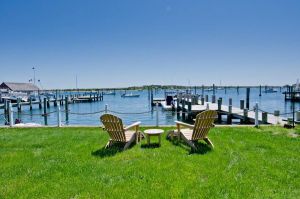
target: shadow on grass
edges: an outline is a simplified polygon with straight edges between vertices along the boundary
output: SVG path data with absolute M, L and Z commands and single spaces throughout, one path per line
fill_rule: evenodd
M 177 137 L 173 137 L 175 138 L 172 140 L 168 138 L 166 139 L 173 144 L 173 145 L 178 146 L 188 151 L 190 155 L 191 154 L 202 154 L 202 155 L 207 153 L 211 151 L 212 150 L 210 146 L 205 143 L 199 142 L 199 141 L 194 143 L 197 149 L 197 150 L 192 149 L 187 143 L 182 140 L 177 140 Z
M 147 144 L 141 144 L 141 148 L 145 149 L 149 148 L 148 149 L 158 148 L 161 146 L 157 143 L 150 143 L 149 145 Z
M 95 151 L 94 151 L 90 154 L 97 157 L 105 158 L 106 157 L 110 157 L 116 155 L 118 153 L 123 151 L 124 145 L 125 144 L 119 143 L 114 143 L 111 147 L 107 148 L 104 147 Z M 131 145 L 127 150 L 131 148 L 133 146 Z

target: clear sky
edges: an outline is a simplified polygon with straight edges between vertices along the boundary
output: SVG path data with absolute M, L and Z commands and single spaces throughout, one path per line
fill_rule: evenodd
M 75 79 L 78 75 L 78 87 L 118 87 L 149 84 L 208 85 L 215 84 L 230 85 L 246 85 L 273 84 L 280 85 L 288 83 L 294 83 L 300 76 L 300 0 L 293 0 L 244 0 L 138 0 L 52 0 L 46 1 L 34 0 L 0 0 L 0 81 L 28 82 L 33 76 L 32 66 L 36 67 L 36 75 L 44 88 L 74 88 L 76 84 Z

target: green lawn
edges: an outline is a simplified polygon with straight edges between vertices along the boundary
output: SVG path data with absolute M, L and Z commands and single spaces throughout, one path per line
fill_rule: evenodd
M 103 149 L 108 139 L 108 135 L 99 128 L 46 128 L 24 129 L 0 129 L 0 198 L 278 198 L 300 198 L 300 136 L 300 128 L 288 130 L 278 127 L 265 127 L 258 129 L 248 127 L 238 128 L 215 128 L 208 134 L 216 147 L 212 151 L 204 144 L 199 144 L 200 150 L 190 155 L 190 149 L 186 145 L 173 143 L 165 139 L 162 140 L 162 146 L 158 148 L 155 144 L 147 148 L 145 139 L 141 145 L 134 145 L 128 151 L 120 152 L 117 147 L 107 150 Z

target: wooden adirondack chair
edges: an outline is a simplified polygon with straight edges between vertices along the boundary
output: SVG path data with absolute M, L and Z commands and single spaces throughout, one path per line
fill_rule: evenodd
M 210 129 L 214 126 L 213 122 L 217 116 L 217 112 L 212 110 L 208 110 L 198 114 L 196 117 L 195 123 L 196 124 L 192 125 L 178 121 L 176 121 L 177 126 L 177 130 L 179 138 L 183 138 L 187 143 L 189 145 L 194 149 L 196 150 L 198 148 L 195 146 L 195 142 L 202 139 L 213 148 L 213 144 L 207 136 Z M 181 129 L 181 126 L 187 127 L 187 129 Z
M 124 150 L 126 150 L 135 139 L 138 144 L 138 142 L 140 138 L 139 126 L 141 122 L 137 122 L 131 125 L 124 128 L 123 124 L 121 119 L 113 115 L 109 114 L 105 114 L 100 117 L 100 119 L 104 126 L 110 137 L 110 139 L 106 145 L 106 148 L 110 147 L 114 142 L 120 142 L 125 143 Z M 134 129 L 135 130 L 131 130 L 129 129 Z

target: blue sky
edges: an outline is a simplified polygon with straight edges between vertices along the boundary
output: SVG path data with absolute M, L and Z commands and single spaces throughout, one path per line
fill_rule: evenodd
M 35 65 L 37 79 L 40 79 L 44 88 L 74 88 L 76 84 L 75 77 L 78 76 L 78 87 L 120 87 L 149 84 L 208 85 L 215 84 L 232 85 L 246 85 L 273 84 L 280 85 L 288 83 L 294 83 L 300 75 L 300 1 L 282 0 L 221 1 L 211 0 L 122 0 L 84 0 L 80 1 L 72 0 L 26 1 L 0 0 L 0 81 L 7 81 L 26 82 L 33 76 L 31 68 Z

